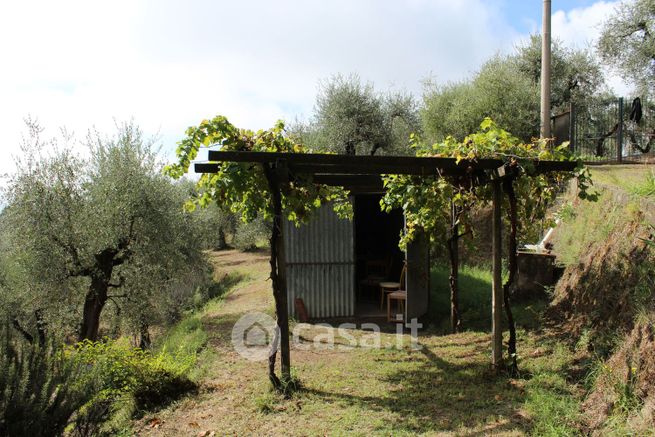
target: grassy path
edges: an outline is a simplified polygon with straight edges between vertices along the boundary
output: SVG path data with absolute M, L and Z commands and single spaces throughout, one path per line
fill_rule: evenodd
M 394 347 L 375 349 L 361 347 L 327 350 L 292 350 L 292 366 L 303 388 L 286 401 L 269 390 L 265 363 L 245 361 L 231 348 L 230 335 L 233 324 L 244 313 L 255 310 L 271 313 L 273 307 L 266 256 L 262 254 L 245 254 L 233 251 L 212 254 L 218 275 L 240 273 L 248 276 L 220 304 L 210 305 L 203 314 L 202 322 L 209 337 L 209 348 L 214 351 L 207 363 L 208 367 L 201 381 L 199 393 L 184 399 L 164 410 L 148 416 L 136 424 L 134 431 L 141 435 L 173 436 L 188 435 L 275 435 L 416 435 L 522 435 L 534 425 L 529 400 L 536 393 L 526 380 L 511 381 L 504 377 L 494 377 L 489 368 L 490 345 L 488 332 L 472 332 L 443 336 L 420 333 L 419 340 L 423 350 L 411 350 L 406 343 L 400 350 Z M 530 335 L 520 346 L 530 357 L 530 371 L 551 369 L 555 376 L 567 364 L 564 358 L 552 360 L 566 355 L 566 350 L 559 353 L 541 343 L 538 348 Z M 310 338 L 326 330 L 314 326 L 302 336 Z M 382 334 L 382 344 L 395 342 L 389 334 Z M 354 329 L 351 333 L 357 337 L 364 334 Z M 556 378 L 545 386 L 560 383 Z

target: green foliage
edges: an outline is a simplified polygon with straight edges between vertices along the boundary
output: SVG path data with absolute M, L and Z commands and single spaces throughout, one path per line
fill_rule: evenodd
M 193 210 L 198 205 L 204 207 L 213 201 L 235 213 L 240 213 L 243 220 L 248 222 L 260 217 L 269 220 L 272 214 L 272 200 L 270 190 L 262 167 L 249 163 L 222 162 L 218 173 L 202 175 L 197 184 L 197 194 L 187 204 L 187 208 Z M 255 132 L 236 128 L 224 116 L 218 116 L 211 120 L 203 120 L 198 127 L 191 127 L 186 130 L 187 137 L 180 142 L 177 149 L 178 163 L 166 166 L 165 171 L 171 176 L 179 178 L 187 171 L 192 160 L 196 158 L 200 147 L 220 144 L 223 151 L 249 151 L 295 153 L 305 153 L 305 148 L 288 137 L 284 129 L 284 123 L 280 120 L 272 129 Z M 312 183 L 311 179 L 301 180 L 297 179 L 282 189 L 282 206 L 289 220 L 298 223 L 306 221 L 312 212 L 326 202 L 334 202 L 335 211 L 344 217 L 352 214 L 352 209 L 345 192 L 341 189 Z
M 187 356 L 193 356 L 202 350 L 207 343 L 208 335 L 203 326 L 200 318 L 197 314 L 186 317 L 170 329 L 163 337 L 157 345 L 157 349 L 164 351 L 177 351 Z
M 71 362 L 92 366 L 100 378 L 100 388 L 93 402 L 112 401 L 122 401 L 124 397 L 134 398 L 136 410 L 149 409 L 162 405 L 193 389 L 195 385 L 187 376 L 195 363 L 195 354 L 182 349 L 170 352 L 165 349 L 154 353 L 129 346 L 126 342 L 115 341 L 91 342 L 87 340 L 76 345 L 67 351 Z
M 267 244 L 271 232 L 269 223 L 258 217 L 254 220 L 250 222 L 242 222 L 238 223 L 234 236 L 233 243 L 234 247 L 240 250 L 245 251 L 255 250 L 261 243 Z
M 409 134 L 420 130 L 420 122 L 416 103 L 411 95 L 403 93 L 393 93 L 383 94 L 375 91 L 371 83 L 362 83 L 359 77 L 355 75 L 345 76 L 337 75 L 321 83 L 316 100 L 315 110 L 312 121 L 305 125 L 301 124 L 293 129 L 294 133 L 304 143 L 314 150 L 345 154 L 376 154 L 405 155 L 409 153 L 408 142 Z
M 423 94 L 424 107 L 421 112 L 423 128 L 428 139 L 440 142 L 450 135 L 460 140 L 477 129 L 479 121 L 489 116 L 502 128 L 511 132 L 525 142 L 530 142 L 533 137 L 538 137 L 540 114 L 539 83 L 541 64 L 540 38 L 534 35 L 526 45 L 519 46 L 516 53 L 508 56 L 494 56 L 484 64 L 471 80 L 438 85 L 429 82 Z M 586 107 L 586 102 L 602 85 L 603 80 L 599 65 L 587 51 L 569 50 L 555 40 L 552 53 L 552 102 L 554 111 L 566 110 L 569 103 L 575 103 L 578 108 Z
M 598 42 L 598 49 L 603 61 L 620 72 L 625 79 L 638 85 L 643 91 L 652 92 L 655 88 L 655 0 L 628 0 L 618 4 L 613 15 L 603 24 Z
M 643 197 L 655 197 L 655 171 L 651 170 L 650 172 L 646 174 L 645 178 L 642 182 L 631 188 L 631 192 L 636 195 Z
M 561 41 L 556 39 L 552 41 L 551 54 L 551 106 L 557 111 L 567 110 L 568 103 L 574 103 L 579 111 L 602 87 L 604 80 L 600 65 L 594 56 L 587 50 L 579 50 L 567 48 Z M 519 72 L 530 78 L 534 84 L 539 84 L 541 72 L 541 35 L 532 35 L 528 43 L 519 47 L 515 55 L 510 57 L 511 61 Z
M 50 436 L 61 435 L 68 424 L 73 420 L 74 414 L 94 396 L 96 387 L 91 369 L 82 364 L 66 359 L 62 349 L 55 346 L 52 342 L 46 345 L 31 344 L 15 336 L 6 324 L 0 327 L 0 412 L 0 434 L 13 436 L 24 435 Z
M 497 56 L 485 63 L 477 75 L 469 82 L 452 83 L 444 85 L 428 85 L 424 93 L 424 107 L 422 111 L 423 127 L 429 138 L 439 141 L 449 136 L 461 139 L 478 128 L 480 120 L 490 117 L 497 121 L 501 127 L 509 130 L 521 138 L 528 140 L 538 133 L 539 109 L 538 87 L 530 78 L 517 72 L 515 65 L 506 58 Z
M 575 208 L 570 201 L 564 203 L 559 209 L 555 215 L 556 218 L 564 222 L 572 222 L 576 217 L 576 213 Z
M 197 227 L 197 231 L 200 236 L 202 247 L 207 249 L 218 250 L 226 249 L 228 246 L 227 240 L 230 235 L 233 240 L 238 226 L 236 215 L 230 211 L 215 204 L 211 204 L 206 208 L 200 208 L 193 212 L 193 216 Z
M 81 159 L 69 150 L 70 138 L 44 140 L 39 125 L 31 121 L 29 141 L 23 145 L 23 161 L 17 163 L 18 170 L 9 181 L 5 198 L 7 206 L 2 223 L 7 240 L 7 253 L 13 267 L 9 287 L 11 291 L 0 296 L 0 303 L 25 324 L 33 324 L 34 311 L 41 311 L 49 329 L 69 336 L 78 330 L 82 316 L 81 308 L 87 298 L 96 298 L 102 309 L 106 303 L 116 308 L 117 324 L 137 332 L 140 326 L 166 321 L 166 304 L 188 305 L 195 288 L 206 282 L 206 266 L 191 215 L 182 209 L 187 194 L 183 186 L 176 185 L 163 175 L 153 140 L 146 139 L 133 123 L 121 124 L 113 137 L 91 131 L 85 142 L 90 152 L 90 159 Z
M 495 123 L 487 118 L 481 123 L 481 130 L 468 136 L 460 143 L 450 136 L 440 143 L 428 146 L 415 139 L 414 145 L 418 156 L 453 157 L 458 161 L 473 161 L 480 158 L 492 158 L 504 161 L 509 169 L 518 172 L 513 181 L 517 197 L 520 238 L 524 241 L 543 228 L 543 223 L 548 207 L 555 198 L 558 189 L 568 178 L 577 177 L 580 197 L 595 200 L 596 195 L 587 193 L 591 183 L 588 171 L 580 163 L 575 173 L 532 174 L 534 160 L 574 161 L 566 144 L 554 148 L 546 141 L 542 140 L 527 144 L 521 142 L 506 131 L 497 127 Z M 420 178 L 404 175 L 388 175 L 383 178 L 386 192 L 380 203 L 386 211 L 402 207 L 406 218 L 406 231 L 401 240 L 402 246 L 413 239 L 418 230 L 426 231 L 433 239 L 447 237 L 451 219 L 451 203 L 464 212 L 459 218 L 464 229 L 469 229 L 471 225 L 469 214 L 474 207 L 484 206 L 491 201 L 492 191 L 488 185 L 476 185 L 471 177 L 443 178 L 437 176 L 430 178 Z

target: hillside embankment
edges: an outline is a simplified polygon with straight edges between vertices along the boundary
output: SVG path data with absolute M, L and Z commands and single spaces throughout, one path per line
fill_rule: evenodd
M 650 435 L 655 431 L 655 245 L 654 241 L 655 205 L 653 168 L 641 166 L 595 168 L 592 172 L 601 196 L 597 203 L 582 202 L 575 197 L 575 187 L 570 190 L 559 213 L 563 223 L 557 229 L 554 241 L 554 248 L 559 260 L 565 264 L 565 272 L 554 289 L 553 300 L 548 312 L 549 320 L 576 345 L 587 353 L 589 368 L 585 381 L 588 386 L 588 394 L 581 406 L 588 433 L 595 435 L 617 434 Z

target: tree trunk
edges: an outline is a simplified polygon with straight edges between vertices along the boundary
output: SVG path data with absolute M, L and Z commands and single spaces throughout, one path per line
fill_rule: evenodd
M 510 292 L 511 288 L 514 284 L 517 270 L 517 201 L 513 186 L 513 179 L 509 178 L 504 180 L 504 190 L 508 197 L 509 203 L 509 209 L 508 213 L 510 221 L 510 231 L 508 241 L 508 266 L 509 274 L 507 282 L 503 285 L 504 305 L 509 327 L 509 332 L 508 353 L 510 360 L 509 372 L 511 376 L 515 377 L 519 374 L 516 351 L 516 330 L 510 303 Z
M 221 227 L 223 226 L 219 227 L 218 232 L 217 241 L 215 249 L 218 250 L 222 250 L 226 248 L 227 246 L 225 233 L 223 227 Z
M 459 332 L 461 323 L 461 319 L 459 311 L 459 296 L 458 281 L 459 259 L 458 247 L 459 239 L 459 227 L 457 223 L 457 216 L 456 205 L 451 205 L 451 235 L 447 242 L 450 262 L 450 274 L 449 278 L 450 292 L 450 310 L 451 331 L 454 333 Z
M 43 318 L 43 313 L 41 309 L 37 309 L 34 313 L 35 316 L 37 333 L 39 344 L 41 346 L 45 346 L 46 342 L 46 328 L 47 324 Z
M 83 319 L 80 327 L 79 340 L 87 340 L 96 341 L 98 336 L 100 317 L 102 311 L 107 301 L 108 279 L 93 276 L 91 279 L 91 283 L 85 299 L 83 310 Z
M 277 320 L 281 360 L 281 367 L 282 381 L 275 375 L 275 364 L 277 353 L 277 342 L 273 341 L 273 350 L 269 357 L 269 378 L 274 387 L 278 389 L 291 380 L 290 369 L 290 351 L 285 269 L 284 250 L 282 227 L 282 211 L 280 187 L 276 176 L 268 165 L 264 164 L 264 170 L 271 192 L 273 207 L 273 223 L 270 244 L 271 251 L 270 255 L 271 277 Z
M 25 329 L 22 326 L 17 318 L 13 318 L 12 323 L 13 327 L 19 332 L 28 343 L 33 344 L 34 340 L 33 336 Z
M 139 329 L 139 348 L 143 350 L 149 349 L 151 346 L 151 339 L 149 333 L 148 324 L 141 321 Z

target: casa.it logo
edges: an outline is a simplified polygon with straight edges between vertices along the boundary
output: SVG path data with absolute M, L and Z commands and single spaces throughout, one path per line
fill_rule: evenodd
M 269 315 L 259 312 L 252 312 L 244 315 L 237 321 L 232 330 L 231 338 L 234 349 L 243 357 L 251 361 L 259 361 L 266 360 L 276 350 L 279 345 L 279 329 L 274 319 Z

